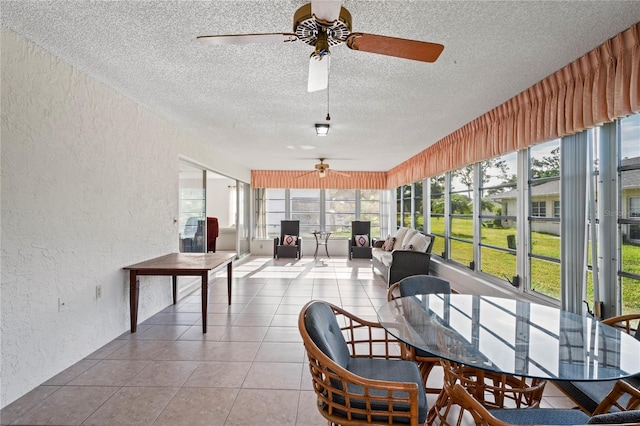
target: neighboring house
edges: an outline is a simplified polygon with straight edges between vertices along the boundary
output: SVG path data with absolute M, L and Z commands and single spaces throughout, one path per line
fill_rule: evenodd
M 560 180 L 542 183 L 531 187 L 531 196 L 530 217 L 558 218 L 558 221 L 532 222 L 532 231 L 560 235 Z M 622 171 L 621 185 L 622 191 L 620 212 L 605 209 L 605 213 L 617 215 L 621 218 L 640 218 L 640 170 Z M 493 201 L 501 205 L 503 216 L 516 216 L 517 202 L 517 190 L 511 190 L 501 193 L 495 194 L 490 197 Z M 640 244 L 640 225 L 623 224 L 622 231 L 624 240 Z M 635 157 L 622 160 L 622 167 L 640 164 L 640 157 Z M 502 226 L 509 227 L 516 225 L 505 219 Z
M 560 231 L 560 192 L 559 190 L 560 180 L 546 182 L 531 188 L 531 202 L 530 215 L 534 217 L 558 218 L 558 221 L 540 222 L 532 222 L 532 232 L 541 232 L 555 235 L 559 235 Z M 517 216 L 517 190 L 513 189 L 502 193 L 493 194 L 490 198 L 501 205 L 503 216 Z M 503 220 L 503 227 L 512 227 L 516 225 L 512 220 Z
M 626 218 L 640 218 L 640 170 L 635 170 L 622 171 L 621 187 L 622 185 L 622 208 L 621 217 Z M 628 241 L 635 243 L 640 243 L 640 225 L 633 225 L 627 224 L 623 226 L 623 238 Z M 640 164 L 640 157 L 624 158 L 621 163 L 622 167 Z

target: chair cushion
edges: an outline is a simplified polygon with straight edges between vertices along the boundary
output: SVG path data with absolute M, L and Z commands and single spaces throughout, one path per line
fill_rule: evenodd
M 416 363 L 412 361 L 396 360 L 369 358 L 350 358 L 347 368 L 350 372 L 365 378 L 385 381 L 408 382 L 412 382 L 418 384 L 418 406 L 419 404 L 418 423 L 425 423 L 428 410 L 428 406 L 420 372 Z M 393 410 L 400 411 L 408 411 L 409 407 L 407 404 L 397 403 Z M 349 391 L 355 393 L 362 393 L 364 388 L 354 385 L 349 385 Z M 360 408 L 364 407 L 364 402 L 360 405 L 352 400 L 352 406 L 356 406 Z M 381 402 L 378 409 L 387 410 L 387 405 Z M 402 423 L 405 419 L 397 418 L 394 423 Z M 386 396 L 386 391 L 381 391 L 376 395 Z M 407 397 L 406 393 L 398 393 L 398 396 Z M 377 420 L 386 422 L 386 418 Z M 375 410 L 376 405 L 375 402 L 373 405 Z M 339 403 L 344 402 L 343 398 Z
M 283 245 L 296 245 L 297 240 L 297 236 L 291 235 L 286 235 L 286 233 L 283 237 Z
M 357 247 L 368 247 L 369 245 L 369 236 L 367 235 L 355 235 L 355 242 Z
M 566 386 L 561 386 L 561 388 L 566 390 L 578 403 L 588 410 L 592 412 L 607 394 L 611 391 L 617 380 L 606 380 L 608 381 L 571 382 Z M 623 379 L 636 388 L 640 386 L 640 375 Z M 619 402 L 625 405 L 628 401 L 630 396 L 625 394 L 620 397 Z M 612 407 L 611 411 L 618 411 L 617 407 Z
M 388 268 L 390 268 L 393 259 L 392 252 L 388 252 L 381 250 L 372 250 L 372 256 L 373 256 L 383 265 Z
M 589 416 L 580 410 L 576 409 L 562 409 L 540 408 L 533 408 L 531 409 L 499 409 L 491 410 L 491 414 L 498 419 L 511 424 L 519 424 L 556 425 L 585 425 L 589 420 Z
M 322 352 L 343 368 L 347 368 L 348 363 L 350 358 L 350 354 L 342 332 L 337 322 L 334 312 L 327 304 L 319 302 L 320 303 L 314 303 L 308 307 L 305 317 L 305 327 L 311 339 Z
M 401 279 L 399 286 L 399 290 L 401 297 L 431 294 L 438 293 L 443 293 L 447 294 L 451 293 L 450 283 L 447 281 L 435 276 L 427 275 L 414 275 Z
M 640 423 L 640 410 L 629 410 L 631 411 L 626 411 L 596 415 L 590 418 L 587 424 L 618 424 L 633 423 L 637 424 Z

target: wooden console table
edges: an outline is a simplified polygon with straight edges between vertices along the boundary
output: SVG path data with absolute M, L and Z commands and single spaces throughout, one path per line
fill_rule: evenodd
M 236 256 L 236 252 L 216 252 L 214 253 L 173 253 L 122 268 L 130 271 L 130 301 L 131 333 L 135 333 L 137 328 L 137 320 L 139 293 L 139 275 L 152 275 L 173 276 L 173 304 L 177 303 L 177 276 L 201 276 L 201 292 L 203 333 L 207 333 L 208 277 L 209 273 L 220 269 L 227 265 L 227 281 L 228 301 L 231 305 L 232 287 L 232 262 Z

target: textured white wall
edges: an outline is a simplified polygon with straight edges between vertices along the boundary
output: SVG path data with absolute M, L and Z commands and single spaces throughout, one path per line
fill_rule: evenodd
M 197 155 L 199 161 L 212 167 L 226 159 L 211 149 L 135 103 L 78 71 L 24 39 L 3 29 L 1 36 L 1 135 L 2 206 L 1 232 L 1 408 L 129 329 L 128 276 L 121 267 L 178 249 L 178 230 L 173 221 L 178 215 L 178 155 Z M 170 304 L 170 277 L 142 277 L 139 322 Z M 249 170 L 226 160 L 226 173 L 242 179 L 250 175 Z M 96 299 L 96 285 L 102 285 L 102 298 Z M 58 299 L 66 304 L 59 311 Z

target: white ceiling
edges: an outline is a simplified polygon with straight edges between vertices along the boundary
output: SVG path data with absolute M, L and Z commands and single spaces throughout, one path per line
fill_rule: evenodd
M 302 42 L 273 44 L 202 46 L 194 39 L 199 35 L 276 32 L 292 32 L 293 13 L 305 0 L 248 1 L 244 0 L 196 1 L 1 1 L 2 24 L 188 132 L 215 146 L 221 153 L 252 169 L 311 169 L 318 157 L 326 157 L 335 170 L 387 171 L 492 108 L 499 105 L 640 20 L 639 1 L 392 1 L 344 0 L 344 5 L 353 15 L 353 31 L 443 43 L 446 48 L 437 62 L 430 64 L 350 50 L 343 45 L 332 48 L 329 97 L 331 130 L 326 138 L 315 137 L 314 123 L 324 122 L 327 111 L 327 91 L 307 93 L 308 58 L 312 48 Z

